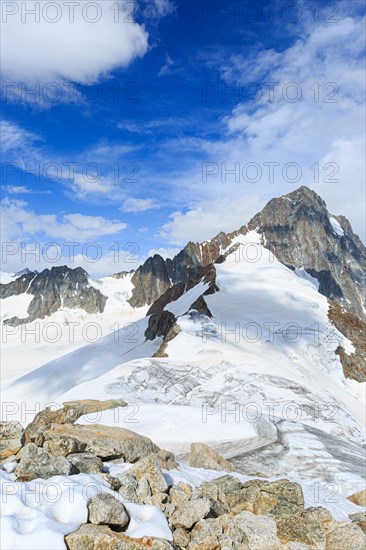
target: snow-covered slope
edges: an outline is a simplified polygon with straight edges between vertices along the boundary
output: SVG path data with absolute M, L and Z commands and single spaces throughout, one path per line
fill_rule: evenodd
M 98 290 L 106 297 L 106 303 L 103 312 L 91 314 L 80 308 L 71 308 L 63 306 L 50 316 L 17 326 L 2 325 L 2 356 L 3 360 L 2 377 L 2 382 L 6 385 L 11 381 L 45 364 L 90 344 L 92 349 L 108 335 L 120 329 L 121 337 L 116 335 L 112 338 L 124 342 L 128 340 L 134 340 L 133 335 L 138 330 L 134 323 L 145 316 L 148 307 L 133 309 L 127 301 L 131 295 L 131 276 L 127 275 L 122 278 L 108 277 L 98 280 L 89 279 L 89 285 Z M 27 315 L 27 307 L 34 296 L 25 292 L 18 295 L 0 299 L 1 320 L 14 316 L 24 319 Z
M 96 420 L 103 424 L 126 426 L 150 437 L 159 445 L 184 456 L 192 441 L 205 441 L 213 445 L 226 457 L 231 457 L 244 474 L 255 468 L 271 475 L 291 475 L 297 478 L 329 481 L 356 490 L 360 488 L 363 464 L 362 429 L 364 422 L 364 385 L 346 379 L 335 351 L 339 343 L 352 352 L 352 345 L 327 321 L 328 302 L 318 291 L 312 279 L 285 267 L 266 249 L 261 246 L 259 235 L 253 231 L 235 238 L 236 249 L 223 263 L 216 265 L 218 292 L 204 297 L 213 319 L 188 309 L 206 287 L 201 283 L 164 308 L 177 315 L 180 332 L 167 344 L 167 357 L 152 357 L 163 340 L 146 341 L 144 334 L 148 321 L 143 310 L 131 310 L 141 315 L 127 330 L 122 328 L 104 336 L 96 343 L 82 346 L 51 361 L 46 361 L 9 383 L 2 394 L 6 402 L 26 401 L 28 409 L 50 402 L 60 403 L 71 399 L 120 397 L 129 402 L 129 409 L 102 412 Z M 6 418 L 18 418 L 29 423 L 31 415 L 24 419 L 19 408 Z M 41 346 L 32 348 L 39 358 L 43 356 Z M 132 313 L 127 308 L 120 318 Z M 80 423 L 91 421 L 85 417 Z

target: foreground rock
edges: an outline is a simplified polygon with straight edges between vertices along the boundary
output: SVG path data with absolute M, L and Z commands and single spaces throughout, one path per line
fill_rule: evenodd
M 209 550 L 225 548 L 233 549 L 258 550 L 281 550 L 281 545 L 276 533 L 276 524 L 274 519 L 262 515 L 257 516 L 249 512 L 243 512 L 233 517 L 229 515 L 224 515 L 216 519 L 207 519 L 196 524 L 191 533 L 191 540 L 187 547 L 190 550 L 201 550 L 205 549 Z
M 167 470 L 171 470 L 176 468 L 180 465 L 176 462 L 174 454 L 172 452 L 162 449 L 156 455 L 159 461 L 161 468 Z
M 174 526 L 189 529 L 196 523 L 200 520 L 208 516 L 211 510 L 211 503 L 209 498 L 205 497 L 189 501 L 184 501 L 174 512 L 171 517 L 171 522 Z
M 203 468 L 215 470 L 229 471 L 231 472 L 236 470 L 234 466 L 228 461 L 207 445 L 202 443 L 192 443 L 191 447 L 191 451 L 189 457 L 189 465 L 193 467 Z
M 15 471 L 18 481 L 30 481 L 37 478 L 47 479 L 56 475 L 71 475 L 73 472 L 73 466 L 65 457 L 55 457 L 51 455 L 43 449 L 38 447 L 33 443 L 29 443 L 19 452 L 20 460 Z
M 349 517 L 353 523 L 355 523 L 361 528 L 364 533 L 366 533 L 366 512 L 358 512 L 360 513 L 353 514 L 349 516 Z
M 80 425 L 61 424 L 55 425 L 50 429 L 43 433 L 41 442 L 39 441 L 47 451 L 56 456 L 66 456 L 71 453 L 90 452 L 104 459 L 121 458 L 126 462 L 133 463 L 147 456 L 152 453 L 157 453 L 160 449 L 148 438 L 123 428 L 117 427 L 110 427 L 96 424 Z
M 93 415 L 102 411 L 127 406 L 126 402 L 122 400 L 109 400 L 105 401 L 93 400 L 80 400 L 65 402 L 63 407 L 56 410 L 52 410 L 48 407 L 38 413 L 33 420 L 27 427 L 24 434 L 26 443 L 34 442 L 38 436 L 42 436 L 43 432 L 51 428 L 53 424 L 74 424 L 82 415 Z
M 23 429 L 22 425 L 16 421 L 0 422 L 0 460 L 1 462 L 16 454 L 20 449 L 22 447 Z
M 352 523 L 336 522 L 326 534 L 326 545 L 327 550 L 365 550 L 366 546 L 366 538 L 360 527 Z
M 296 542 L 310 546 L 311 548 L 322 549 L 326 547 L 326 529 L 319 517 L 315 514 L 311 517 L 312 512 L 306 511 L 298 515 L 293 515 L 289 514 L 276 518 L 277 530 L 278 537 L 282 543 Z M 330 519 L 332 523 L 332 519 L 329 513 Z
M 76 453 L 67 455 L 67 460 L 74 466 L 78 473 L 97 474 L 101 472 L 103 467 L 103 463 L 101 459 L 94 454 L 90 453 Z
M 88 523 L 64 537 L 68 550 L 141 550 L 145 548 L 160 550 L 339 550 L 365 550 L 366 540 L 364 533 L 366 514 L 361 512 L 351 515 L 350 522 L 336 522 L 326 508 L 320 507 L 305 509 L 301 485 L 285 479 L 270 481 L 266 479 L 253 479 L 243 483 L 232 475 L 226 474 L 195 487 L 183 482 L 169 486 L 174 475 L 164 474 L 163 469 L 171 469 L 179 467 L 172 453 L 158 448 L 150 439 L 125 429 L 96 425 L 74 425 L 75 418 L 85 411 L 84 404 L 88 403 L 89 412 L 99 406 L 99 402 L 70 402 L 57 411 L 43 411 L 28 430 L 28 437 L 36 440 L 26 444 L 17 454 L 18 464 L 15 470 L 18 482 L 29 481 L 39 478 L 47 479 L 53 476 L 83 473 L 94 474 L 107 482 L 119 494 L 103 493 L 93 496 L 88 505 Z M 133 504 L 157 506 L 162 520 L 171 529 L 173 542 L 148 536 L 137 539 L 125 535 L 130 525 L 131 531 L 144 520 L 144 506 L 137 507 Z M 228 468 L 227 461 L 205 444 L 193 444 L 190 462 L 197 466 L 213 469 Z M 2 431 L 11 442 L 15 434 L 24 442 L 21 425 L 7 422 Z M 119 468 L 112 468 L 104 474 L 102 458 L 117 464 L 125 462 L 134 463 L 126 471 L 113 473 Z M 365 490 L 348 497 L 353 503 L 362 504 L 365 498 Z M 122 406 L 120 401 L 104 402 L 104 406 Z
M 88 513 L 89 511 L 88 519 L 90 523 L 98 525 L 108 525 L 117 526 L 121 528 L 127 526 L 129 522 L 129 517 L 123 503 L 113 497 L 113 495 L 107 493 L 103 493 L 95 496 L 88 505 Z
M 304 499 L 301 486 L 297 483 L 291 482 L 285 478 L 271 483 L 265 483 L 260 490 L 260 509 L 262 514 L 268 514 L 276 516 L 280 516 L 299 513 L 300 511 L 304 510 Z
M 146 496 L 152 495 L 160 493 L 164 493 L 168 490 L 168 486 L 162 471 L 158 458 L 154 455 L 151 455 L 139 461 L 138 463 L 128 470 L 128 474 L 134 476 L 138 483 L 137 491 L 142 491 L 145 485 Z
M 278 516 L 301 513 L 304 509 L 304 500 L 302 490 L 300 485 L 289 481 L 285 479 L 271 482 L 261 479 L 252 480 L 242 483 L 232 476 L 226 475 L 202 484 L 202 492 L 207 496 L 218 501 L 224 506 L 226 510 L 236 514 L 242 511 L 249 511 L 255 514 Z
M 364 490 L 357 493 L 355 493 L 347 497 L 348 499 L 349 500 L 355 504 L 366 507 L 366 490 Z
M 145 537 L 137 539 L 129 537 L 121 533 L 113 531 L 108 526 L 98 526 L 90 524 L 84 524 L 76 531 L 66 536 L 65 539 L 66 546 L 68 550 L 144 550 L 148 549 L 153 550 L 170 550 L 176 548 L 173 544 L 165 540 L 152 537 Z

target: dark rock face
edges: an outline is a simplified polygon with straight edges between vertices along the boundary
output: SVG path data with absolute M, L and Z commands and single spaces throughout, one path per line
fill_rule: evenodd
M 113 278 L 119 279 L 123 279 L 124 278 L 128 275 L 134 272 L 134 270 L 130 270 L 132 271 L 122 271 L 118 273 L 114 274 L 113 273 Z
M 148 340 L 154 340 L 157 336 L 164 337 L 168 334 L 170 330 L 174 325 L 176 321 L 174 314 L 168 311 L 162 311 L 159 313 L 154 313 L 150 316 L 147 329 L 145 330 L 145 335 Z
M 194 309 L 201 310 L 201 308 L 205 308 L 205 314 L 207 314 L 208 308 L 205 304 L 203 296 L 205 295 L 212 294 L 218 290 L 216 283 L 216 271 L 214 265 L 210 264 L 208 266 L 197 269 L 197 274 L 194 278 L 190 278 L 187 282 L 180 282 L 170 287 L 157 299 L 153 302 L 146 315 L 150 315 L 154 313 L 160 312 L 164 309 L 166 305 L 178 299 L 187 291 L 194 287 L 202 280 L 209 284 L 209 288 L 205 291 L 201 297 L 197 299 L 195 303 L 196 307 L 190 306 Z M 211 317 L 210 312 L 209 315 Z
M 319 281 L 320 286 L 319 291 L 362 319 L 366 321 L 366 249 L 358 236 L 354 234 L 348 220 L 342 216 L 332 216 L 327 210 L 325 202 L 313 191 L 304 186 L 285 196 L 271 200 L 260 213 L 256 214 L 248 224 L 229 234 L 220 233 L 212 239 L 201 244 L 190 242 L 175 258 L 165 260 L 156 254 L 137 269 L 132 279 L 135 288 L 130 303 L 133 307 L 152 304 L 165 293 L 164 302 L 169 298 L 176 299 L 183 289 L 188 289 L 189 282 L 197 279 L 203 267 L 225 261 L 224 250 L 228 248 L 236 236 L 255 230 L 262 235 L 262 244 L 272 252 L 280 262 L 290 268 L 302 268 Z M 336 232 L 333 226 L 337 222 L 342 230 Z
M 20 276 L 17 279 L 6 284 L 0 284 L 0 298 L 4 299 L 14 295 L 19 295 L 25 293 L 28 289 L 32 281 L 36 277 L 36 273 L 31 272 Z
M 317 278 L 320 284 L 319 291 L 362 319 L 366 320 L 366 249 L 358 236 L 354 234 L 348 220 L 342 216 L 332 216 L 327 210 L 325 202 L 314 192 L 304 186 L 285 196 L 271 200 L 262 211 L 252 218 L 247 227 L 250 230 L 256 229 L 262 236 L 264 245 L 286 266 L 294 268 L 303 268 L 311 275 Z M 343 235 L 336 233 L 331 222 L 332 217 L 341 227 Z
M 139 307 L 146 304 L 150 304 L 154 301 L 161 295 L 172 285 L 168 274 L 166 262 L 161 256 L 157 254 L 147 259 L 145 263 L 136 270 L 131 280 L 134 286 L 132 293 L 132 296 L 129 301 L 132 307 Z
M 180 329 L 176 322 L 176 318 L 171 312 L 164 309 L 166 305 L 177 300 L 186 292 L 195 286 L 202 280 L 209 284 L 209 288 L 198 298 L 192 303 L 188 309 L 193 309 L 204 315 L 211 318 L 212 315 L 205 301 L 204 296 L 215 292 L 219 289 L 216 284 L 216 271 L 214 265 L 210 264 L 208 266 L 200 268 L 196 277 L 187 281 L 187 283 L 180 282 L 170 287 L 152 304 L 147 313 L 149 317 L 148 327 L 145 332 L 146 339 L 153 340 L 158 336 L 163 337 L 163 342 L 159 349 L 154 355 L 154 357 L 167 357 L 166 349 L 169 342 L 179 334 Z
M 181 283 L 185 285 L 190 284 L 190 288 L 195 285 L 190 281 L 195 281 L 206 274 L 202 273 L 202 268 L 214 263 L 222 253 L 223 249 L 227 248 L 232 240 L 225 234 L 221 232 L 218 236 L 211 240 L 201 244 L 189 242 L 181 252 L 172 259 L 164 260 L 161 256 L 156 255 L 149 259 L 141 266 L 136 271 L 132 278 L 132 282 L 134 286 L 132 297 L 128 302 L 134 307 L 140 307 L 146 304 L 150 305 L 156 300 L 166 291 L 170 288 Z M 179 290 L 175 290 L 174 293 L 179 292 Z
M 5 324 L 16 326 L 22 324 L 31 322 L 36 319 L 41 319 L 57 311 L 62 307 L 82 309 L 88 313 L 103 312 L 107 298 L 97 289 L 89 285 L 88 275 L 86 271 L 81 268 L 72 269 L 65 266 L 60 267 L 54 267 L 50 270 L 46 269 L 39 274 L 31 273 L 24 275 L 12 282 L 6 285 L 0 285 L 1 299 L 13 295 L 18 295 L 25 292 L 34 296 L 28 308 L 28 317 L 24 319 L 20 319 L 16 317 L 5 320 Z
M 366 324 L 352 313 L 346 312 L 338 303 L 329 300 L 329 307 L 328 316 L 330 320 L 337 329 L 352 342 L 354 349 L 353 353 L 347 354 L 345 350 L 342 346 L 338 346 L 336 353 L 339 357 L 343 368 L 344 375 L 348 378 L 361 382 L 366 382 Z

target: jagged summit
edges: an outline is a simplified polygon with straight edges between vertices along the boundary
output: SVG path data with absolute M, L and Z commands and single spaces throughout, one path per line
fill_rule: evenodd
M 319 291 L 326 296 L 340 303 L 345 309 L 354 312 L 360 319 L 365 319 L 366 307 L 365 295 L 366 283 L 366 249 L 358 236 L 353 233 L 351 225 L 344 216 L 334 216 L 329 212 L 323 199 L 313 191 L 304 186 L 297 190 L 279 198 L 272 199 L 262 210 L 251 219 L 247 226 L 248 230 L 256 230 L 262 237 L 263 245 L 270 250 L 285 265 L 291 268 L 302 268 L 319 281 Z
M 289 194 L 270 200 L 265 207 L 246 224 L 236 231 L 226 234 L 221 232 L 215 237 L 202 243 L 189 242 L 183 250 L 172 259 L 165 260 L 159 255 L 153 256 L 137 269 L 132 278 L 134 286 L 130 302 L 133 307 L 151 304 L 169 288 L 179 283 L 187 283 L 190 277 L 196 278 L 203 267 L 222 260 L 222 254 L 237 236 L 255 229 L 261 236 L 261 244 L 270 250 L 284 264 L 291 269 L 302 268 L 319 281 L 319 291 L 326 296 L 338 302 L 347 310 L 352 312 L 362 319 L 366 319 L 366 303 L 365 299 L 366 281 L 366 249 L 358 236 L 353 233 L 350 222 L 344 217 L 330 214 L 323 199 L 309 188 L 303 186 Z

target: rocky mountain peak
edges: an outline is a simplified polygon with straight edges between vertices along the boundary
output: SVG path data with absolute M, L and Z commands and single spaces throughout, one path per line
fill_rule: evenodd
M 156 254 L 136 270 L 132 278 L 134 288 L 130 304 L 135 308 L 146 304 L 150 305 L 170 288 L 180 283 L 186 284 L 190 279 L 197 279 L 201 268 L 224 260 L 223 253 L 229 249 L 234 238 L 251 230 L 256 230 L 262 237 L 262 245 L 267 248 L 284 264 L 291 269 L 302 268 L 319 281 L 319 291 L 362 319 L 366 319 L 365 291 L 366 287 L 366 249 L 358 236 L 353 233 L 351 225 L 344 216 L 335 216 L 329 213 L 325 202 L 317 193 L 305 186 L 303 186 L 289 194 L 270 200 L 264 208 L 250 220 L 248 224 L 229 234 L 221 232 L 213 238 L 201 243 L 189 242 L 183 250 L 173 258 L 165 260 Z
M 292 269 L 302 268 L 319 281 L 319 291 L 362 319 L 366 319 L 366 303 L 365 299 L 366 279 L 366 249 L 358 236 L 354 234 L 350 222 L 343 216 L 334 216 L 328 211 L 325 203 L 321 197 L 306 187 L 302 187 L 283 197 L 272 199 L 261 212 L 255 215 L 246 226 L 250 230 L 255 230 L 262 235 L 262 244 L 272 252 L 284 264 Z
M 5 324 L 15 326 L 41 319 L 54 313 L 63 307 L 73 309 L 82 309 L 88 313 L 103 312 L 107 298 L 97 289 L 89 285 L 89 277 L 86 271 L 80 267 L 73 269 L 65 265 L 44 270 L 39 273 L 31 272 L 20 277 L 8 284 L 0 285 L 0 297 L 5 298 L 26 293 L 34 296 L 28 308 L 28 317 L 22 319 L 15 317 L 5 320 Z

